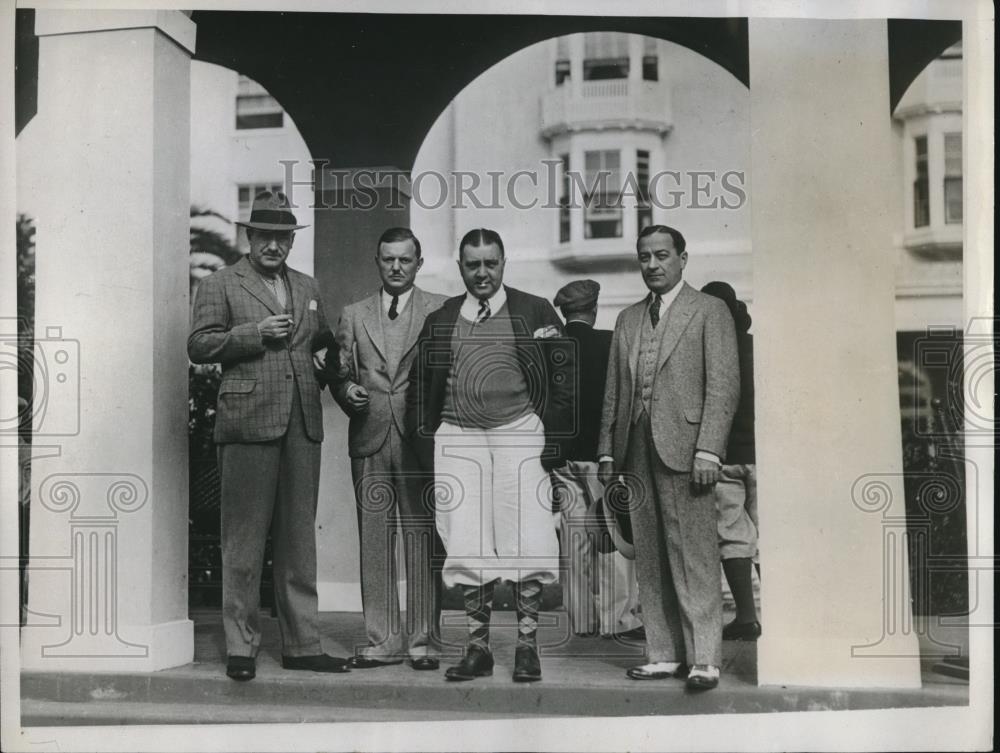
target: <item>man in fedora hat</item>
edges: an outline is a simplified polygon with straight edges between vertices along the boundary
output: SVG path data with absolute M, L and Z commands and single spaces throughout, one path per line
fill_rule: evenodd
M 592 280 L 573 280 L 558 291 L 553 301 L 564 316 L 566 336 L 575 343 L 578 371 L 576 380 L 578 415 L 573 438 L 563 442 L 567 463 L 553 472 L 560 513 L 560 540 L 567 576 L 563 592 L 571 630 L 579 636 L 598 632 L 607 637 L 618 635 L 639 636 L 641 627 L 633 563 L 612 547 L 601 544 L 611 538 L 599 517 L 604 488 L 598 477 L 597 449 L 612 331 L 595 329 L 600 285 Z
M 266 536 L 272 531 L 275 602 L 282 642 L 282 667 L 322 672 L 347 672 L 345 660 L 322 653 L 316 586 L 315 520 L 323 427 L 319 385 L 314 369 L 323 365 L 323 341 L 330 336 L 316 280 L 285 265 L 298 225 L 285 194 L 263 191 L 255 197 L 249 222 L 236 223 L 246 228 L 250 251 L 244 259 L 205 278 L 199 285 L 188 344 L 189 358 L 196 363 L 221 363 L 222 371 L 214 438 L 217 445 L 221 487 L 221 537 L 223 568 L 223 620 L 228 654 L 227 675 L 236 680 L 251 680 L 255 675 L 255 657 L 262 642 L 259 621 L 259 584 Z

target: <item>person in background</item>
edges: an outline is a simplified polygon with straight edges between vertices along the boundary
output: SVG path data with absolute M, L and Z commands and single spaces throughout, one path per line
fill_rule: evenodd
M 740 640 L 755 641 L 761 634 L 761 626 L 757 616 L 752 584 L 751 562 L 756 563 L 758 556 L 758 532 L 754 426 L 753 339 L 749 331 L 752 320 L 743 301 L 738 300 L 732 287 L 725 282 L 713 281 L 702 287 L 702 292 L 717 297 L 726 303 L 735 322 L 740 368 L 740 398 L 727 445 L 725 458 L 715 490 L 718 518 L 719 547 L 723 570 L 736 606 L 736 618 L 723 628 L 723 640 Z
M 559 290 L 553 301 L 564 316 L 566 336 L 575 343 L 578 368 L 575 383 L 577 390 L 574 437 L 564 442 L 565 465 L 553 470 L 560 515 L 560 538 L 567 574 L 563 595 L 572 631 L 580 636 L 598 632 L 605 636 L 644 637 L 639 616 L 634 563 L 615 550 L 601 552 L 587 516 L 596 514 L 597 503 L 604 496 L 604 487 L 598 478 L 597 449 L 612 331 L 595 329 L 600 284 L 590 279 L 570 282 Z

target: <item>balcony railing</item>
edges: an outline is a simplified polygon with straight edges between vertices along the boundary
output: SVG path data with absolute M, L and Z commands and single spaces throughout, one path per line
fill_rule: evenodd
M 667 133 L 672 126 L 669 85 L 665 82 L 635 81 L 624 79 L 581 81 L 577 90 L 570 81 L 541 97 L 541 130 L 544 137 L 550 138 L 561 133 L 588 130 L 601 130 L 611 128 L 629 128 Z

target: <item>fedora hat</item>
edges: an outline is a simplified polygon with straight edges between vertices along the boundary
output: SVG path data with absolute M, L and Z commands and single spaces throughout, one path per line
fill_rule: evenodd
M 265 190 L 255 196 L 250 217 L 246 223 L 238 221 L 234 224 L 248 228 L 269 231 L 290 231 L 307 227 L 307 225 L 299 225 L 291 210 L 290 203 L 286 195 L 281 192 L 273 192 Z
M 607 553 L 617 550 L 625 558 L 631 560 L 635 558 L 631 521 L 629 511 L 629 500 L 630 494 L 627 486 L 618 480 L 614 480 L 605 487 L 604 494 L 588 511 L 586 522 L 588 530 L 594 534 L 600 552 Z

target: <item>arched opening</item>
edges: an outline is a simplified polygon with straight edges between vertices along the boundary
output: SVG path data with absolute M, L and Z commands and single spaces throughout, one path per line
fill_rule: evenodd
M 565 283 L 586 277 L 601 285 L 597 328 L 612 329 L 618 313 L 647 294 L 635 262 L 635 238 L 649 224 L 666 224 L 682 230 L 688 242 L 689 259 L 683 278 L 697 290 L 710 281 L 727 281 L 749 303 L 752 281 L 749 210 L 750 122 L 748 87 L 717 62 L 680 44 L 655 37 L 601 30 L 555 37 L 524 47 L 483 72 L 456 95 L 430 128 L 416 157 L 410 181 L 410 224 L 426 251 L 420 285 L 452 296 L 464 290 L 455 266 L 458 239 L 472 227 L 497 229 L 506 243 L 505 283 L 550 300 Z M 571 608 L 572 632 L 619 632 L 610 624 L 581 626 L 580 608 Z M 579 578 L 564 575 L 558 592 L 547 603 L 568 607 L 567 589 L 579 589 Z M 568 559 L 572 524 L 562 525 L 563 559 Z M 735 616 L 731 593 L 726 586 L 727 622 Z M 627 585 L 629 580 L 610 577 L 607 582 Z M 606 364 L 587 364 L 587 368 L 604 369 Z

